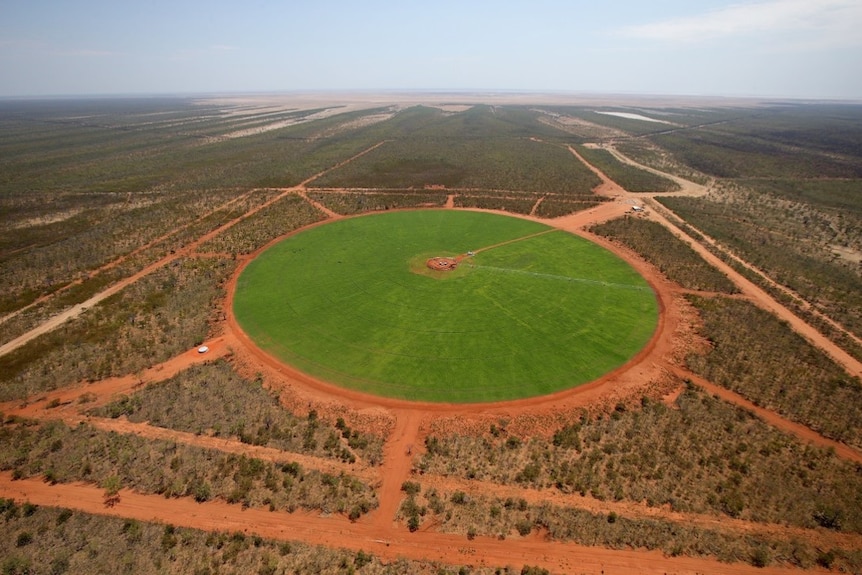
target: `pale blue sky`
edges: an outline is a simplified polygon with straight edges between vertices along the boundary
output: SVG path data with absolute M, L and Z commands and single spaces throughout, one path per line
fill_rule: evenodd
M 457 1 L 237 0 L 0 0 L 0 96 L 107 94 L 153 94 L 327 90 L 495 90 L 848 99 L 862 99 L 862 0 L 604 0 Z

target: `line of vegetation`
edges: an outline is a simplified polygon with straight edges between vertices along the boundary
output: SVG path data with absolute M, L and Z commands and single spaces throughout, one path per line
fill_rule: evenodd
M 524 537 L 538 531 L 557 541 L 572 541 L 584 545 L 616 549 L 642 549 L 662 551 L 666 556 L 710 557 L 726 563 L 746 562 L 761 568 L 774 563 L 806 568 L 818 566 L 856 571 L 862 564 L 862 551 L 844 548 L 824 548 L 817 544 L 797 538 L 787 539 L 719 530 L 655 518 L 630 518 L 615 512 L 593 513 L 585 510 L 546 503 L 530 504 L 522 498 L 467 493 L 463 491 L 443 492 L 433 488 L 423 492 L 421 483 L 413 482 L 404 490 L 408 493 L 399 510 L 399 519 L 406 522 L 409 530 L 417 530 L 426 522 L 433 522 L 441 531 L 465 534 L 468 540 L 480 536 L 490 536 L 502 539 Z
M 642 256 L 670 279 L 687 289 L 728 293 L 738 293 L 738 288 L 730 281 L 728 277 L 710 265 L 690 247 L 657 222 L 627 216 L 591 227 L 590 232 L 619 241 Z
M 600 183 L 596 176 L 556 143 L 568 135 L 537 121 L 534 114 L 481 106 L 477 106 L 468 111 L 448 116 L 437 110 L 419 107 L 408 109 L 389 121 L 374 127 L 383 139 L 392 141 L 367 155 L 315 181 L 313 185 L 327 187 L 420 189 L 428 185 L 440 185 L 448 187 L 514 190 L 543 193 L 552 192 L 574 196 L 590 196 L 592 189 Z
M 759 269 L 775 281 L 788 287 L 816 306 L 822 312 L 858 336 L 862 337 L 862 290 L 857 289 L 862 278 L 862 266 L 851 264 L 835 257 L 825 246 L 837 243 L 816 232 L 817 227 L 833 229 L 835 225 L 831 218 L 824 218 L 822 223 L 813 223 L 818 213 L 810 208 L 804 211 L 795 211 L 788 205 L 771 213 L 770 206 L 775 204 L 763 195 L 746 194 L 733 201 L 716 202 L 703 199 L 669 197 L 660 198 L 660 202 Z
M 433 191 L 417 192 L 413 190 L 405 190 L 401 191 L 387 190 L 387 192 L 365 192 L 361 191 L 341 192 L 330 191 L 324 192 L 312 192 L 308 194 L 310 198 L 320 203 L 329 209 L 341 215 L 350 215 L 372 211 L 383 211 L 393 209 L 425 207 L 443 207 L 447 200 L 448 194 L 445 192 Z
M 554 218 L 563 216 L 593 208 L 608 199 L 603 197 L 595 196 L 593 200 L 573 201 L 564 200 L 554 196 L 546 196 L 538 206 L 535 213 L 536 216 L 542 218 Z
M 810 528 L 823 524 L 823 517 L 835 517 L 828 526 L 858 533 L 862 532 L 862 483 L 855 465 L 842 461 L 829 451 L 808 446 L 768 426 L 749 413 L 688 386 L 672 406 L 644 398 L 640 407 L 620 405 L 610 414 L 594 419 L 585 415 L 560 427 L 551 440 L 539 438 L 523 438 L 507 433 L 503 427 L 493 426 L 489 437 L 430 435 L 426 441 L 427 452 L 418 464 L 419 471 L 538 488 L 557 487 L 561 492 L 588 495 L 600 500 L 645 502 L 651 506 L 668 506 L 675 511 L 727 515 L 754 521 L 784 523 Z
M 722 178 L 761 177 L 771 178 L 778 177 L 809 178 L 825 177 L 854 178 L 862 177 L 862 154 L 849 143 L 839 147 L 841 152 L 824 153 L 811 147 L 809 139 L 772 139 L 757 131 L 754 123 L 744 127 L 739 123 L 732 126 L 724 124 L 696 130 L 678 131 L 650 136 L 651 141 L 673 153 L 679 160 L 697 170 L 709 175 Z M 820 138 L 829 137 L 825 124 L 814 129 L 820 131 Z M 859 124 L 857 119 L 854 127 L 858 135 Z M 800 141 L 805 142 L 805 147 L 798 146 Z
M 840 219 L 851 218 L 844 226 L 831 224 L 827 225 L 832 233 L 847 234 L 857 233 L 856 240 L 862 231 L 852 224 L 852 218 L 862 216 L 862 202 L 859 197 L 859 181 L 852 179 L 830 179 L 820 178 L 803 180 L 788 178 L 748 179 L 742 178 L 734 182 L 745 189 L 755 190 L 759 193 L 768 194 L 778 201 L 793 202 L 798 205 L 809 205 L 815 207 L 817 211 Z M 805 212 L 804 216 L 807 220 L 806 224 L 819 228 L 824 227 L 822 223 L 817 221 L 818 213 Z M 836 242 L 847 241 L 839 236 L 835 238 Z
M 98 210 L 94 209 L 71 219 L 42 226 L 37 225 L 4 230 L 0 235 L 0 242 L 8 245 L 16 238 L 24 237 L 25 247 L 4 258 L 0 278 L 3 295 L 0 306 L 5 311 L 12 311 L 28 303 L 42 293 L 49 293 L 74 280 L 86 278 L 91 271 L 174 229 L 191 223 L 212 208 L 212 203 L 224 203 L 234 192 L 188 194 L 181 199 L 164 196 L 148 197 L 137 206 L 125 207 L 117 197 L 117 203 Z M 44 231 L 54 238 L 48 245 L 32 244 L 27 238 L 28 230 Z M 74 198 L 79 204 L 88 202 L 88 198 Z
M 270 241 L 280 236 L 323 219 L 323 214 L 297 195 L 288 195 L 253 215 L 241 221 L 200 246 L 199 251 L 204 252 L 230 253 L 235 255 L 252 253 Z
M 454 199 L 454 205 L 457 207 L 463 207 L 498 210 L 521 214 L 529 214 L 536 203 L 537 199 L 531 195 L 521 198 L 516 197 L 515 193 L 503 195 L 474 195 L 458 194 Z
M 810 308 L 805 307 L 796 299 L 790 297 L 785 293 L 764 281 L 761 277 L 757 275 L 757 281 L 767 292 L 780 301 L 796 315 L 813 327 L 857 360 L 862 361 L 862 345 L 846 332 L 838 328 L 825 318 L 812 312 Z
M 0 358 L 0 400 L 23 399 L 36 393 L 83 381 L 93 381 L 107 377 L 134 373 L 166 360 L 202 342 L 205 338 L 216 310 L 215 304 L 224 294 L 223 286 L 235 265 L 226 258 L 200 258 L 196 259 L 179 259 L 145 277 L 85 312 L 75 321 L 69 322 Z
M 701 185 L 706 185 L 710 182 L 711 178 L 676 159 L 671 153 L 646 139 L 628 139 L 621 141 L 614 141 L 613 146 L 625 156 L 639 163 L 653 168 L 665 173 L 672 174 Z
M 311 509 L 343 514 L 355 519 L 378 506 L 374 490 L 356 478 L 343 474 L 335 475 L 304 469 L 297 463 L 273 463 L 254 458 L 160 440 L 147 440 L 137 436 L 103 432 L 85 424 L 70 428 L 58 420 L 33 427 L 22 425 L 5 425 L 0 431 L 0 470 L 12 472 L 14 478 L 41 476 L 49 483 L 64 483 L 82 481 L 99 485 L 115 494 L 122 488 L 131 488 L 143 493 L 159 494 L 168 497 L 192 497 L 200 502 L 216 499 L 244 505 L 292 512 L 297 509 Z
M 126 257 L 116 265 L 107 269 L 94 272 L 71 284 L 51 298 L 32 307 L 4 322 L 4 329 L 0 341 L 10 341 L 51 317 L 62 312 L 72 306 L 83 302 L 108 286 L 132 275 L 152 263 L 175 252 L 205 234 L 233 219 L 265 200 L 268 193 L 256 193 L 240 195 L 239 201 L 224 209 L 219 210 L 206 217 L 190 222 L 176 232 Z M 24 305 L 31 302 L 18 297 L 14 302 Z M 307 206 L 297 205 L 295 209 L 301 212 L 304 208 L 310 212 Z M 35 292 L 26 292 L 35 299 L 39 294 Z M 283 220 L 290 221 L 286 216 L 281 216 Z M 55 284 L 55 289 L 64 284 Z
M 622 163 L 607 150 L 591 147 L 577 146 L 578 153 L 589 163 L 601 171 L 612 180 L 630 192 L 672 192 L 679 189 L 679 185 L 674 181 L 628 164 Z
M 112 115 L 94 109 L 94 122 L 55 121 L 38 110 L 23 114 L 0 134 L 4 178 L 0 184 L 2 191 L 38 190 L 39 195 L 75 190 L 103 193 L 137 194 L 161 189 L 175 193 L 196 190 L 291 186 L 370 145 L 360 129 L 343 128 L 357 119 L 377 112 L 373 109 L 350 112 L 245 137 L 229 139 L 218 138 L 238 127 L 232 122 L 226 124 L 214 116 L 197 116 L 198 110 L 190 107 L 181 121 L 172 123 L 152 123 L 140 129 L 133 127 L 147 112 Z M 332 133 L 329 138 L 318 138 L 322 132 Z M 21 137 L 29 129 L 31 136 Z
M 246 532 L 205 531 L 152 522 L 95 515 L 63 508 L 43 507 L 0 498 L 0 513 L 3 517 L 3 530 L 11 536 L 0 538 L 0 572 L 11 575 L 38 573 L 62 574 L 69 573 L 133 573 L 141 575 L 154 575 L 168 572 L 207 575 L 222 573 L 273 575 L 284 573 L 355 573 L 361 575 L 398 575 L 406 573 L 417 575 L 459 573 L 459 567 L 445 566 L 435 563 L 401 559 L 385 562 L 368 552 L 314 546 L 294 541 L 277 541 Z M 490 575 L 496 571 L 491 567 L 467 570 L 477 575 Z
M 818 331 L 850 355 L 856 359 L 862 361 L 862 346 L 848 333 L 835 325 L 815 309 L 801 303 L 799 299 L 791 295 L 748 267 L 743 265 L 723 251 L 708 244 L 708 248 L 714 254 L 750 281 L 765 291 L 772 297 L 786 307 L 793 313 Z
M 110 285 L 128 276 L 127 270 L 124 265 L 123 268 L 116 268 L 94 275 L 79 282 L 71 284 L 69 288 L 44 301 L 40 302 L 8 319 L 3 322 L 3 331 L 0 337 L 0 343 L 5 343 L 15 339 L 56 315 L 70 308 L 76 304 L 81 303 L 100 292 Z M 21 303 L 26 305 L 30 301 Z
M 663 212 L 665 216 L 673 220 L 686 233 L 748 280 L 758 286 L 804 321 L 819 331 L 825 336 L 853 357 L 862 361 L 862 346 L 849 334 L 835 325 L 821 312 L 806 305 L 752 269 L 742 264 L 726 251 L 707 241 L 699 231 L 669 211 L 664 209 L 659 205 L 658 209 Z
M 305 419 L 288 412 L 280 403 L 277 396 L 263 388 L 261 380 L 249 381 L 238 376 L 226 361 L 220 360 L 213 363 L 194 366 L 166 381 L 149 385 L 132 396 L 125 396 L 107 405 L 90 411 L 91 415 L 116 418 L 122 416 L 131 421 L 199 434 L 235 438 L 245 443 L 353 462 L 358 458 L 373 465 L 381 463 L 383 439 L 352 429 L 340 418 L 334 425 L 319 419 L 313 410 Z
M 753 402 L 811 428 L 828 437 L 862 448 L 862 383 L 856 378 L 851 378 L 827 356 L 798 335 L 785 323 L 749 302 L 724 298 L 688 297 L 698 309 L 703 320 L 702 335 L 710 341 L 710 348 L 705 354 L 691 353 L 686 361 L 692 370 L 713 382 L 739 393 Z

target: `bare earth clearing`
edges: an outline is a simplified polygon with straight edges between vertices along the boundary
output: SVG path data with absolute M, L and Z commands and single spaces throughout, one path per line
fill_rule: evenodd
M 344 390 L 301 373 L 265 354 L 252 344 L 233 319 L 230 304 L 238 273 L 234 274 L 223 306 L 227 320 L 216 325 L 205 355 L 192 350 L 139 374 L 69 387 L 0 406 L 4 415 L 40 419 L 61 419 L 71 424 L 85 419 L 99 428 L 246 454 L 272 461 L 297 461 L 307 468 L 352 474 L 374 483 L 381 506 L 355 523 L 341 517 L 299 512 L 288 514 L 212 501 L 200 504 L 189 498 L 174 499 L 166 506 L 164 497 L 121 491 L 119 503 L 106 508 L 103 489 L 84 484 L 50 485 L 38 479 L 13 481 L 10 474 L 0 474 L 0 496 L 102 514 L 211 530 L 251 532 L 261 536 L 371 552 L 390 561 L 402 557 L 480 566 L 537 565 L 558 573 L 799 573 L 794 569 L 720 563 L 714 560 L 675 557 L 639 550 L 616 550 L 550 541 L 540 534 L 503 540 L 438 533 L 431 527 L 412 533 L 394 519 L 402 499 L 401 484 L 409 479 L 429 433 L 442 426 L 451 432 L 487 429 L 487 423 L 504 415 L 519 432 L 549 435 L 557 415 L 581 407 L 610 404 L 646 393 L 672 396 L 680 388 L 668 374 L 689 379 L 722 398 L 750 410 L 770 424 L 815 445 L 834 448 L 839 457 L 862 464 L 862 453 L 750 403 L 737 395 L 694 376 L 685 369 L 681 357 L 691 344 L 692 320 L 678 288 L 635 254 L 585 231 L 585 227 L 630 213 L 633 204 L 650 203 L 650 194 L 629 194 L 593 167 L 603 182 L 595 192 L 613 199 L 595 208 L 553 220 L 537 220 L 593 240 L 620 255 L 644 276 L 657 293 L 661 311 L 659 325 L 649 344 L 630 363 L 590 384 L 544 397 L 504 403 L 467 405 L 424 404 L 379 398 Z M 353 425 L 387 435 L 383 465 L 350 464 L 248 445 L 235 441 L 179 432 L 118 420 L 104 420 L 83 415 L 82 411 L 152 383 L 165 380 L 193 364 L 227 356 L 241 374 L 261 373 L 269 386 L 281 392 L 282 403 L 298 414 L 314 408 L 325 417 L 344 416 Z M 587 497 L 424 475 L 422 485 L 481 493 L 515 494 L 532 502 L 551 501 L 596 512 L 614 511 L 640 517 L 658 517 L 683 524 L 700 524 L 734 532 L 761 533 L 860 548 L 860 537 L 678 512 L 631 502 L 606 502 Z M 745 297 L 787 321 L 793 329 L 832 357 L 852 375 L 862 375 L 862 365 L 763 291 L 733 270 L 653 208 L 645 216 L 664 225 L 735 282 Z M 166 257 L 0 348 L 0 356 L 86 311 L 92 305 L 180 256 L 195 257 L 199 245 L 286 195 L 297 194 L 332 218 L 342 217 L 308 198 L 304 189 L 317 175 L 193 242 L 180 253 Z M 657 171 L 681 184 L 683 193 L 702 195 L 703 187 Z M 450 193 L 447 207 L 452 208 L 456 192 Z M 85 392 L 90 402 L 78 403 Z

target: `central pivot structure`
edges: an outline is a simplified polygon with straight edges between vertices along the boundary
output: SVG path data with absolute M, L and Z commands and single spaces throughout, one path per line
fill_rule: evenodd
M 452 271 L 458 266 L 458 259 L 450 257 L 433 257 L 428 259 L 426 263 L 427 267 L 436 271 Z

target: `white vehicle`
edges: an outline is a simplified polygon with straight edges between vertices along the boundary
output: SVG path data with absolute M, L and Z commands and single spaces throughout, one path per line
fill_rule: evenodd
M 200 346 L 197 351 L 201 354 L 205 353 L 209 351 L 209 348 L 206 346 Z

